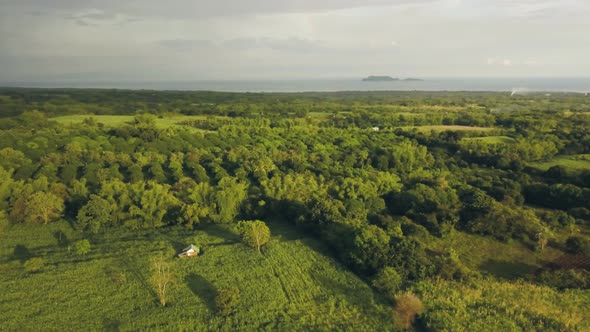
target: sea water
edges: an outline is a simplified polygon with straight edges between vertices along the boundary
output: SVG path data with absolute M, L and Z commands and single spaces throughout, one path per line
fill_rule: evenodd
M 343 79 L 275 80 L 218 80 L 184 81 L 97 81 L 72 80 L 27 82 L 0 82 L 1 87 L 68 88 L 140 89 L 155 90 L 183 90 L 206 91 L 247 92 L 313 92 L 358 91 L 495 91 L 524 93 L 529 92 L 567 92 L 590 93 L 590 77 L 586 78 L 425 78 L 421 81 L 411 81 L 365 82 L 358 78 Z

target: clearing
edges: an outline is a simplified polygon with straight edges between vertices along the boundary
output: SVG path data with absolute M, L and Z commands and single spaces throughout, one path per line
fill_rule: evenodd
M 507 136 L 487 136 L 483 137 L 468 137 L 461 139 L 464 140 L 476 140 L 482 142 L 484 142 L 490 144 L 510 144 L 515 142 L 516 141 L 512 138 Z
M 407 130 L 411 130 L 416 129 L 416 130 L 425 132 L 428 131 L 483 131 L 487 132 L 488 131 L 496 130 L 499 128 L 491 127 L 481 127 L 473 126 L 451 125 L 426 125 L 422 126 L 406 126 L 398 127 Z
M 554 166 L 561 166 L 575 170 L 590 170 L 590 154 L 581 154 L 577 155 L 563 155 L 557 156 L 552 159 L 548 161 L 539 162 L 535 162 L 529 163 L 529 165 L 543 171 L 545 171 Z
M 67 124 L 69 125 L 82 123 L 86 118 L 94 118 L 96 122 L 104 124 L 105 126 L 112 127 L 119 126 L 132 123 L 135 117 L 131 115 L 127 116 L 123 115 L 65 115 L 67 116 L 62 116 L 50 118 L 52 120 L 62 124 Z M 174 116 L 158 118 L 154 119 L 158 128 L 164 129 L 173 126 L 184 126 L 179 123 L 186 121 L 207 119 L 207 116 L 198 115 L 194 116 Z
M 62 221 L 46 225 L 14 225 L 5 230 L 0 243 L 0 286 L 3 290 L 0 301 L 0 320 L 5 330 L 31 330 L 42 326 L 45 330 L 148 330 L 159 329 L 204 331 L 208 330 L 241 331 L 270 330 L 326 330 L 385 331 L 391 329 L 390 306 L 363 281 L 324 253 L 326 249 L 317 241 L 301 234 L 289 225 L 271 224 L 273 238 L 262 255 L 243 245 L 229 226 L 209 225 L 195 231 L 177 227 L 132 232 L 122 229 L 89 237 L 92 252 L 84 256 L 75 255 L 70 248 L 82 236 L 66 222 Z M 169 255 L 174 267 L 176 282 L 169 294 L 169 305 L 161 308 L 150 284 L 150 259 L 164 247 L 173 247 L 177 252 L 191 242 L 202 248 L 202 256 L 182 259 Z M 224 287 L 239 287 L 241 301 L 235 314 L 225 319 L 216 314 L 214 300 L 217 290 Z M 31 274 L 24 271 L 23 264 L 29 257 L 42 257 L 46 264 L 40 272 Z

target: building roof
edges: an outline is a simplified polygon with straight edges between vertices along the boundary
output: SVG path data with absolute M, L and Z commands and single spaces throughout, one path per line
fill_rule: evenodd
M 200 249 L 196 246 L 192 244 L 190 245 L 186 248 L 183 251 L 183 252 L 194 251 L 198 252 L 199 250 Z

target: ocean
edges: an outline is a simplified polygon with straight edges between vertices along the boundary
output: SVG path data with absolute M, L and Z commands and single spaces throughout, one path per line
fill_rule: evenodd
M 590 77 L 587 78 L 425 78 L 421 81 L 364 82 L 359 78 L 348 79 L 286 80 L 214 80 L 192 81 L 92 81 L 76 80 L 25 82 L 0 82 L 1 87 L 68 88 L 140 89 L 151 90 L 178 90 L 244 92 L 313 92 L 358 91 L 492 91 L 525 93 L 530 92 L 567 92 L 590 93 Z

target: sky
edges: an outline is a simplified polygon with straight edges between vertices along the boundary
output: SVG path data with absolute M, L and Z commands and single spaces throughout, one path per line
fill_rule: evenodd
M 241 0 L 0 0 L 0 81 L 91 80 L 126 80 L 130 81 L 185 80 L 316 79 L 364 77 L 370 75 L 388 75 L 396 77 L 590 77 L 590 0 Z

